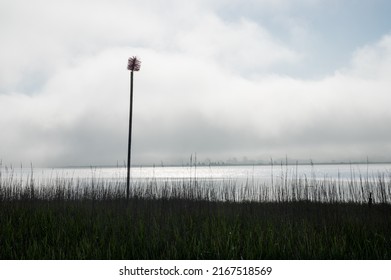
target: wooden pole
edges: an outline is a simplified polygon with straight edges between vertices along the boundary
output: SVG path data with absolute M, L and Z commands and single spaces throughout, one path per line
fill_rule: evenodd
M 128 144 L 128 148 L 127 167 L 127 183 L 126 196 L 127 200 L 129 200 L 130 188 L 130 176 L 131 156 L 131 146 L 132 126 L 132 119 L 133 95 L 133 71 L 131 71 L 130 74 L 130 104 L 129 121 L 129 125 Z

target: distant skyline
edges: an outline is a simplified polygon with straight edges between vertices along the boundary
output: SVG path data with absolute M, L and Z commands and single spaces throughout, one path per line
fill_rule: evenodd
M 122 165 L 126 160 L 129 105 L 129 72 L 126 68 L 129 56 L 138 56 L 142 62 L 141 71 L 135 73 L 134 82 L 132 161 L 135 165 L 186 164 L 195 152 L 199 161 L 226 162 L 234 158 L 251 162 L 270 162 L 270 158 L 320 162 L 391 161 L 391 78 L 391 2 L 384 0 L 250 0 L 246 1 L 232 0 L 167 1 L 147 0 L 72 0 L 68 1 L 48 0 L 0 0 L 0 33 L 2 40 L 0 47 L 0 160 L 5 164 L 32 163 L 37 166 Z

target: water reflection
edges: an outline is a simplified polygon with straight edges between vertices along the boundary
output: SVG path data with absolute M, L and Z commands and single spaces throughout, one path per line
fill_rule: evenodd
M 133 167 L 131 170 L 131 177 L 133 181 L 141 181 L 153 179 L 160 180 L 211 180 L 215 181 L 222 180 L 228 180 L 249 181 L 255 183 L 271 183 L 280 180 L 295 180 L 304 179 L 321 180 L 325 179 L 330 180 L 352 181 L 357 180 L 364 180 L 377 178 L 381 174 L 391 174 L 391 164 L 323 164 L 321 165 L 276 165 L 228 166 L 187 166 Z M 43 180 L 59 178 L 66 179 L 80 179 L 87 180 L 91 179 L 102 180 L 116 180 L 121 181 L 125 179 L 126 175 L 126 169 L 121 167 L 94 167 L 72 168 L 16 168 L 1 166 L 0 171 L 3 178 L 11 176 L 15 179 L 25 180 Z

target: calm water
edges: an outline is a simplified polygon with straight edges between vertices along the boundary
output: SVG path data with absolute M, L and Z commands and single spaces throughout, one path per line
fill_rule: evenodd
M 203 166 L 191 167 L 187 166 L 179 167 L 132 167 L 131 172 L 132 182 L 152 180 L 217 180 L 249 181 L 255 183 L 265 183 L 278 182 L 279 180 L 312 179 L 328 179 L 346 181 L 364 179 L 376 180 L 379 175 L 391 176 L 391 164 L 327 164 L 323 165 L 276 165 L 272 166 L 268 165 L 240 166 Z M 29 168 L 11 168 L 3 166 L 0 169 L 2 179 L 12 177 L 19 180 L 30 180 L 32 175 L 36 182 L 59 178 L 66 179 L 124 181 L 126 177 L 126 168 L 109 167 L 101 168 L 34 168 L 33 171 Z

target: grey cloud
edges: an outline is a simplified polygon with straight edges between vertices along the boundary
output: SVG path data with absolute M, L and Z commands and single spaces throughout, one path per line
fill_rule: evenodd
M 7 31 L 8 41 L 0 47 L 0 55 L 4 62 L 0 67 L 0 124 L 2 135 L 0 142 L 0 158 L 5 162 L 31 161 L 43 165 L 93 165 L 122 163 L 126 156 L 129 97 L 129 74 L 126 70 L 127 57 L 137 55 L 142 59 L 141 71 L 135 75 L 133 161 L 140 164 L 165 162 L 180 163 L 196 152 L 200 159 L 224 160 L 234 157 L 268 161 L 272 157 L 292 157 L 319 160 L 361 158 L 366 156 L 379 158 L 391 153 L 391 135 L 385 125 L 391 121 L 389 87 L 391 48 L 390 36 L 385 36 L 377 42 L 358 49 L 352 56 L 351 64 L 329 76 L 316 80 L 308 80 L 282 76 L 271 70 L 276 65 L 293 65 L 301 60 L 300 52 L 278 40 L 270 30 L 249 18 L 224 20 L 205 2 L 184 5 L 182 1 L 170 1 L 166 7 L 154 1 L 120 1 L 118 6 L 109 1 L 87 2 L 66 2 L 62 8 L 66 13 L 61 15 L 55 4 L 41 0 L 50 9 L 32 8 L 32 16 L 27 15 L 28 8 L 19 10 L 20 1 L 10 2 L 11 11 L 6 21 L 18 35 L 13 37 L 11 31 Z M 39 21 L 34 28 L 16 20 L 22 16 Z M 32 31 L 28 44 L 22 44 L 26 35 Z M 14 50 L 24 55 L 9 55 Z M 186 16 L 194 11 L 196 18 Z

